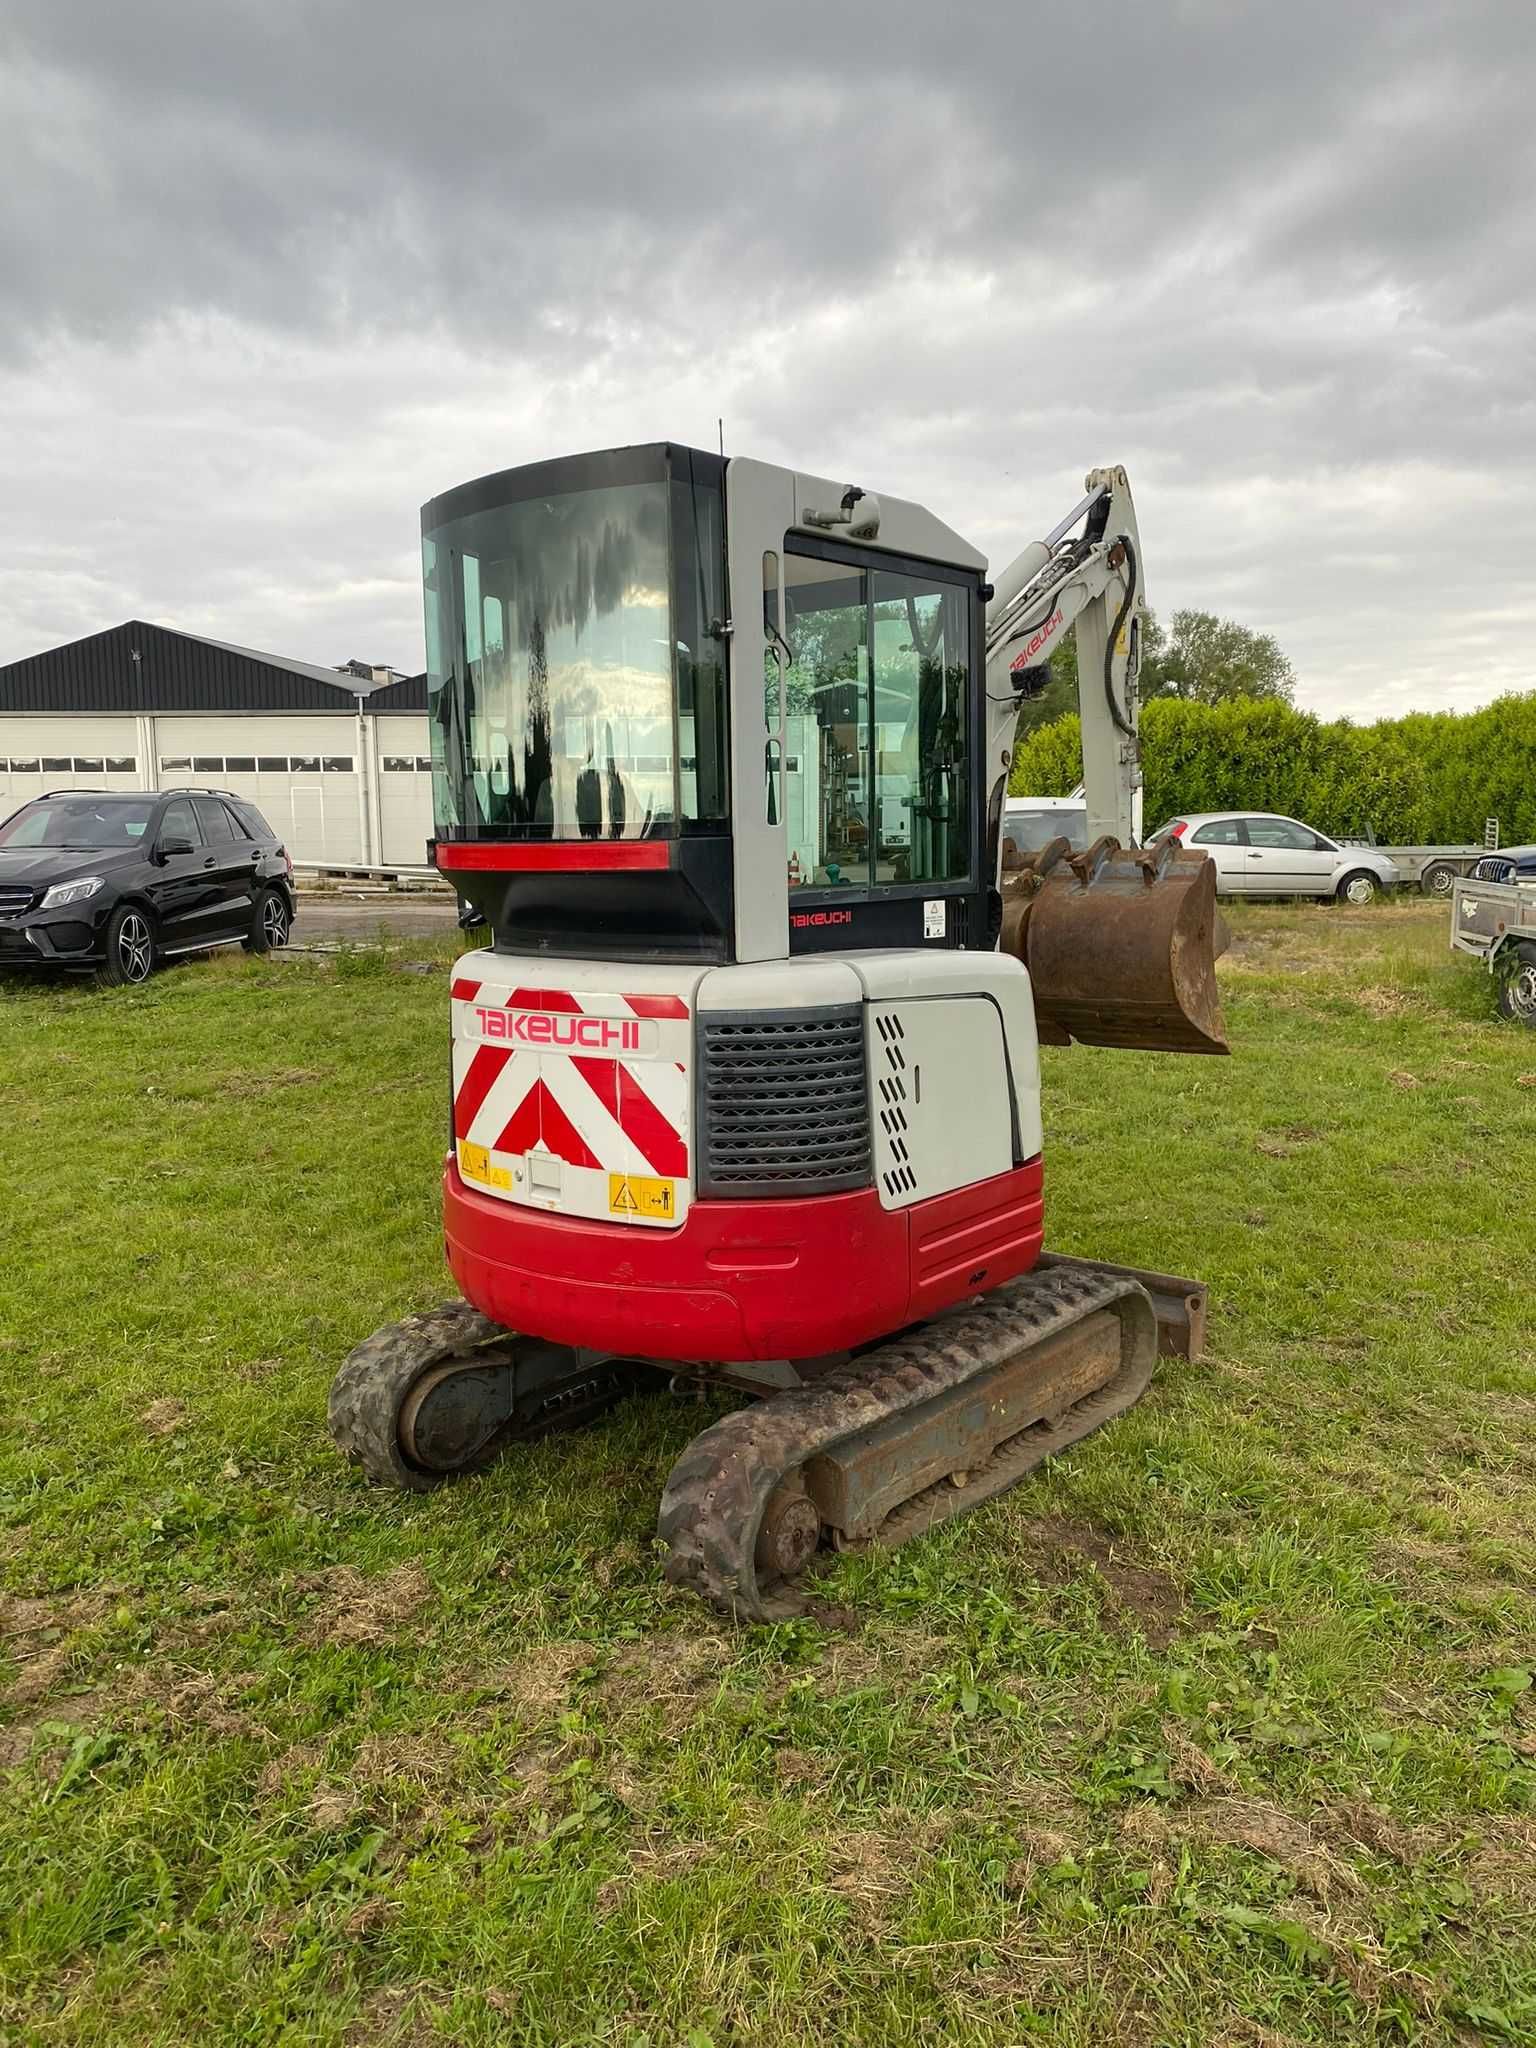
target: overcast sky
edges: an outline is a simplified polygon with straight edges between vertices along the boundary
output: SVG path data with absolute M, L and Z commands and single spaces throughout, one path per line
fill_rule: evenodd
M 1088 466 L 1123 461 L 1132 473 L 1154 607 L 1205 606 L 1276 634 L 1296 665 L 1304 705 L 1368 718 L 1416 705 L 1468 706 L 1536 681 L 1536 12 L 1529 5 L 1289 0 L 958 8 L 942 0 L 733 5 L 731 0 L 489 0 L 0 0 L 0 663 L 137 615 L 311 660 L 421 666 L 420 502 L 478 473 L 583 448 L 668 437 L 755 454 L 922 500 L 1002 563 L 1076 501 Z

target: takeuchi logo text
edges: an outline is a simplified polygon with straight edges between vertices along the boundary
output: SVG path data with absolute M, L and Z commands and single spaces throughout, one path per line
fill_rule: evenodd
M 851 925 L 853 921 L 852 910 L 838 910 L 818 911 L 811 913 L 792 913 L 790 921 L 792 926 L 797 929 L 817 927 Z
M 1035 631 L 1010 664 L 1011 671 L 1028 666 L 1053 637 L 1064 621 L 1063 609 L 1059 606 Z
M 505 1010 L 476 1006 L 474 1012 L 482 1037 L 509 1040 L 522 1044 L 611 1052 L 638 1052 L 641 1048 L 641 1025 L 639 1019 L 621 1019 L 586 1015 Z

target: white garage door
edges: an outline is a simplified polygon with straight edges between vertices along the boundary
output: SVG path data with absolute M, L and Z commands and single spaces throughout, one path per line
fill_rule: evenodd
M 426 844 L 433 827 L 432 783 L 427 720 L 423 717 L 391 714 L 369 722 L 377 733 L 379 810 L 383 861 L 418 867 L 426 863 Z

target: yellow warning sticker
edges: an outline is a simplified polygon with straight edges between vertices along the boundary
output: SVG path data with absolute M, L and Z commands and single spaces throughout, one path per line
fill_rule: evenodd
M 660 1220 L 673 1220 L 676 1212 L 675 1183 L 673 1179 L 609 1173 L 609 1212 L 623 1216 L 639 1216 Z
M 489 1187 L 510 1191 L 512 1184 L 510 1169 L 491 1165 L 488 1148 L 460 1140 L 458 1144 L 458 1156 L 460 1171 L 463 1177 Z

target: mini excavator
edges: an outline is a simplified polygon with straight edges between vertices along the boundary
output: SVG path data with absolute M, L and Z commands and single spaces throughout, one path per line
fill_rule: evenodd
M 997 1494 L 1137 1401 L 1161 1352 L 1199 1355 L 1205 1295 L 1198 1283 L 1044 1252 L 1040 1042 L 1218 1054 L 1227 1051 L 1213 968 L 1221 936 L 1212 864 L 1175 844 L 1134 845 L 1142 554 L 1125 470 L 1093 470 L 1079 505 L 989 584 L 985 557 L 919 504 L 751 460 L 658 443 L 543 462 L 479 478 L 429 502 L 422 515 L 436 865 L 490 942 L 458 959 L 451 981 L 451 1105 L 443 1194 L 447 1259 L 462 1298 L 375 1332 L 341 1366 L 328 1405 L 334 1439 L 376 1482 L 427 1490 L 526 1439 L 597 1416 L 651 1368 L 757 1397 L 704 1429 L 676 1460 L 659 1507 L 667 1575 L 734 1617 L 770 1621 L 800 1611 L 818 1551 L 902 1541 Z M 1018 715 L 1064 634 L 1075 631 L 1090 845 L 1052 844 L 1023 860 L 999 831 Z

